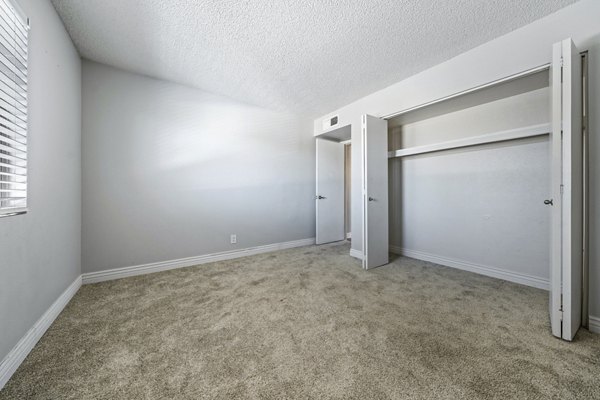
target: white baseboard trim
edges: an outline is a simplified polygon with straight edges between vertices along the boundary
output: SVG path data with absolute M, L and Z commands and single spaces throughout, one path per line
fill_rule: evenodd
M 395 246 L 390 245 L 390 252 L 421 260 L 430 262 L 467 271 L 508 281 L 545 290 L 549 290 L 549 280 L 534 276 L 501 269 L 494 267 L 476 264 L 460 260 L 456 260 L 419 251 L 405 249 Z
M 267 245 L 221 252 L 173 260 L 145 264 L 141 265 L 118 268 L 96 272 L 84 273 L 82 276 L 83 280 L 83 284 L 88 284 L 117 279 L 147 274 L 174 269 L 199 265 L 207 263 L 232 259 L 258 254 L 271 252 L 291 248 L 307 246 L 315 244 L 315 238 L 304 239 Z
M 588 328 L 591 332 L 598 333 L 600 334 L 600 319 L 599 317 L 591 316 L 590 314 L 589 319 Z
M 351 249 L 350 252 L 350 256 L 357 258 L 361 260 L 363 259 L 363 255 L 362 251 L 354 249 Z
M 19 341 L 0 363 L 0 390 L 1 390 L 37 343 L 82 285 L 82 277 L 79 275 L 48 309 L 35 323 Z

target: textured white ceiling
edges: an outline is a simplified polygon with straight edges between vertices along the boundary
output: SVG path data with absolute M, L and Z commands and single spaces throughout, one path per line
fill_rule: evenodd
M 185 84 L 261 106 L 297 112 L 313 117 L 324 114 L 374 91 L 380 89 L 553 12 L 576 1 L 566 0 L 318 0 L 52 0 L 82 56 L 89 59 L 154 77 Z

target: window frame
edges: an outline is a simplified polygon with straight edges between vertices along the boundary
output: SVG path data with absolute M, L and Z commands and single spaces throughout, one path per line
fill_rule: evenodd
M 17 46 L 26 52 L 24 57 L 18 52 L 16 44 L 13 49 L 4 48 L 9 51 L 4 57 L 10 65 L 2 64 L 9 71 L 19 71 L 14 61 L 20 55 L 24 62 L 20 62 L 24 69 L 25 81 L 15 72 L 12 80 L 21 79 L 25 85 L 25 101 L 24 110 L 25 118 L 23 127 L 8 119 L 5 120 L 25 131 L 25 143 L 23 143 L 24 150 L 20 150 L 25 156 L 25 166 L 16 166 L 23 171 L 22 175 L 24 182 L 15 181 L 17 189 L 11 187 L 8 180 L 0 182 L 6 184 L 6 190 L 24 190 L 24 206 L 18 207 L 0 206 L 0 218 L 26 214 L 29 210 L 30 193 L 29 188 L 29 159 L 28 155 L 29 145 L 29 124 L 28 120 L 29 112 L 28 55 L 30 46 L 29 39 L 30 21 L 26 14 L 15 0 L 0 0 L 0 16 L 2 24 L 6 24 L 2 31 L 9 36 L 4 36 L 4 43 L 10 45 L 10 34 L 17 30 L 25 31 L 23 42 L 24 46 Z M 7 116 L 14 116 L 16 121 L 19 110 L 13 105 L 16 101 L 15 96 L 3 91 L 0 96 L 4 95 L 3 101 L 10 107 L 18 111 L 12 112 L 7 108 L 3 109 Z M 10 151 L 16 145 L 10 142 L 19 143 L 19 140 L 10 137 L 10 132 L 4 136 L 0 136 L 5 148 L 8 148 L 6 155 L 14 158 Z M 4 174 L 19 174 L 13 167 L 13 171 L 7 170 Z M 10 81 L 11 77 L 5 73 L 1 72 L 6 79 Z M 4 81 L 4 85 L 10 89 L 15 90 Z M 8 132 L 12 129 L 5 127 Z M 8 57 L 14 57 L 13 61 Z M 18 189 L 22 185 L 24 189 Z M 10 198 L 10 195 L 3 198 Z

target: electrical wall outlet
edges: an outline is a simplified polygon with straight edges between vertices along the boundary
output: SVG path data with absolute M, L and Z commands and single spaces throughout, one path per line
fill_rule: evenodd
M 237 242 L 237 235 L 235 234 L 231 234 L 230 237 L 230 243 L 232 244 L 236 244 Z

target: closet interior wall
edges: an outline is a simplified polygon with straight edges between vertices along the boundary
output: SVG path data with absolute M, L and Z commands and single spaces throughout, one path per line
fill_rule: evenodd
M 466 265 L 472 270 L 496 271 L 519 282 L 547 289 L 549 276 L 550 208 L 543 203 L 550 193 L 550 145 L 548 133 L 532 137 L 401 157 L 389 158 L 390 234 L 390 249 L 395 252 L 448 265 Z M 550 123 L 550 99 L 548 70 L 544 71 L 400 115 L 389 120 L 388 141 L 390 151 L 428 145 L 546 124 Z

